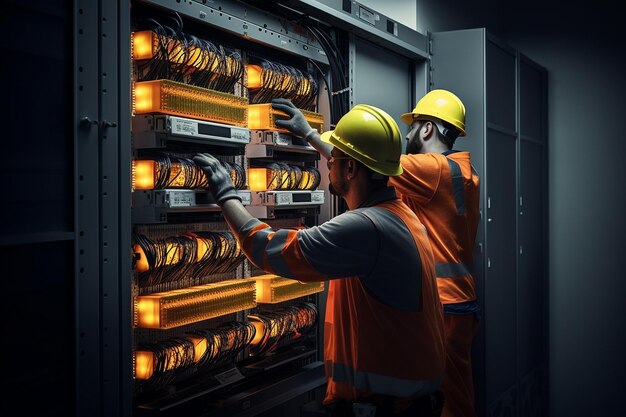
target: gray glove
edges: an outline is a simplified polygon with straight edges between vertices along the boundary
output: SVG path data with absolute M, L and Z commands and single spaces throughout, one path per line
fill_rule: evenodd
M 272 99 L 272 108 L 285 112 L 291 118 L 288 120 L 276 119 L 275 123 L 277 127 L 285 128 L 295 135 L 303 138 L 308 141 L 308 137 L 317 131 L 311 127 L 300 110 L 288 99 L 280 98 Z
M 211 193 L 219 206 L 222 206 L 225 201 L 231 199 L 238 199 L 241 203 L 242 199 L 235 191 L 230 174 L 218 159 L 207 153 L 202 153 L 192 157 L 195 164 L 202 169 L 207 179 Z

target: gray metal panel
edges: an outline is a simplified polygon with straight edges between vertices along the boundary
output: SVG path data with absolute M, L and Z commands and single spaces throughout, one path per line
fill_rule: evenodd
M 119 413 L 120 408 L 118 386 L 120 367 L 119 346 L 119 297 L 118 240 L 118 219 L 119 215 L 118 194 L 118 174 L 121 170 L 118 164 L 117 157 L 119 140 L 117 120 L 118 47 L 117 2 L 102 2 L 100 10 L 100 121 L 100 171 L 99 175 L 100 189 L 100 228 L 101 302 L 101 329 L 102 397 L 102 415 L 113 416 Z
M 400 115 L 412 109 L 412 90 L 411 63 L 408 59 L 393 52 L 384 49 L 367 41 L 355 37 L 355 52 L 354 57 L 350 64 L 351 85 L 353 96 L 351 107 L 357 104 L 367 104 L 379 107 L 391 115 L 397 122 L 404 136 L 407 132 L 409 127 L 400 120 Z
M 532 142 L 522 140 L 520 156 L 520 177 L 521 205 L 519 209 L 519 244 L 520 248 L 519 263 L 518 292 L 520 367 L 520 375 L 525 375 L 536 367 L 542 364 L 543 347 L 547 341 L 543 340 L 542 329 L 547 312 L 543 310 L 543 300 L 548 295 L 544 293 L 544 286 L 545 282 L 542 238 L 543 234 L 543 194 L 546 181 L 546 176 L 543 170 L 543 145 Z
M 513 131 L 516 131 L 516 55 L 507 49 L 503 48 L 498 44 L 489 40 L 486 47 L 487 49 L 487 72 L 486 76 L 489 81 L 487 85 L 487 118 L 488 122 Z
M 323 50 L 317 41 L 310 37 L 299 34 L 303 29 L 297 30 L 291 22 L 278 19 L 267 13 L 239 2 L 214 0 L 208 5 L 190 1 L 175 2 L 166 0 L 141 0 L 146 3 L 177 12 L 194 20 L 205 23 L 237 36 L 242 37 L 248 40 L 327 64 L 328 60 Z
M 355 1 L 350 1 L 350 11 L 344 11 L 342 0 L 283 0 L 282 3 L 296 10 L 310 15 L 338 28 L 343 29 L 406 57 L 419 59 L 427 57 L 427 38 L 422 34 L 372 10 L 368 10 L 375 13 L 371 22 L 358 17 L 360 4 Z M 387 32 L 387 20 L 395 26 L 394 34 Z
M 99 10 L 97 1 L 80 0 L 75 3 L 75 25 L 74 29 L 75 49 L 75 115 L 74 119 L 76 147 L 75 154 L 76 190 L 76 225 L 77 237 L 76 252 L 76 318 L 77 362 L 76 366 L 77 416 L 99 415 L 101 408 L 101 390 L 100 285 L 100 240 L 99 215 L 100 195 L 99 172 L 99 89 L 100 73 L 98 65 L 99 59 Z
M 116 415 L 122 417 L 128 416 L 132 414 L 133 383 L 132 332 L 131 259 L 128 255 L 131 251 L 131 136 L 131 90 L 130 65 L 130 9 L 129 1 L 119 1 L 117 13 L 118 33 L 117 41 L 118 47 L 117 54 L 116 113 L 118 150 L 117 157 L 118 172 L 117 177 L 117 200 L 119 216 L 117 226 L 117 279 L 115 282 L 119 285 L 117 305 L 118 311 L 118 322 L 114 329 L 118 332 L 119 373 L 117 385 L 120 389 L 112 395 L 119 395 L 119 408 Z
M 431 60 L 432 72 L 431 80 L 433 89 L 446 89 L 451 91 L 463 101 L 466 109 L 466 136 L 458 138 L 455 144 L 455 149 L 464 150 L 471 152 L 473 165 L 481 177 L 484 177 L 485 168 L 484 153 L 486 129 L 485 88 L 485 52 L 484 48 L 485 38 L 485 29 L 472 29 L 459 31 L 432 33 L 433 52 Z
M 100 167 L 99 171 L 100 197 L 100 255 L 101 285 L 100 302 L 101 314 L 102 416 L 120 416 L 130 414 L 132 393 L 132 359 L 130 337 L 131 332 L 130 305 L 130 223 L 130 207 L 128 195 L 130 188 L 129 168 L 130 164 L 130 79 L 130 48 L 128 40 L 130 36 L 130 11 L 128 2 L 102 2 L 100 9 L 99 87 L 100 103 Z
M 544 70 L 531 65 L 528 60 L 522 57 L 520 60 L 520 136 L 527 138 L 531 138 L 539 141 L 543 141 L 543 124 L 544 124 L 542 107 L 544 90 L 543 83 Z
M 517 252 L 516 231 L 517 206 L 516 201 L 516 137 L 501 132 L 489 129 L 487 139 L 487 157 L 489 161 L 487 172 L 487 181 L 488 207 L 486 212 L 487 222 L 487 266 L 484 285 L 484 318 L 486 354 L 486 400 L 489 405 L 501 396 L 508 389 L 516 383 L 517 354 L 516 325 L 516 257 Z

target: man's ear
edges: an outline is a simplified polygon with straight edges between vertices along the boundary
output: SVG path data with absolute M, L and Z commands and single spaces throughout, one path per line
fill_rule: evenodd
M 425 121 L 423 128 L 424 130 L 424 138 L 422 139 L 426 140 L 430 139 L 433 135 L 434 131 L 434 123 L 429 120 Z

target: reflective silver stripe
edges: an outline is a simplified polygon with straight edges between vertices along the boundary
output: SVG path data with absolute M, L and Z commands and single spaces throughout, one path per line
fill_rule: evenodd
M 440 385 L 442 380 L 442 376 L 437 377 L 429 380 L 419 380 L 399 378 L 356 370 L 340 363 L 333 363 L 332 368 L 332 381 L 351 384 L 357 390 L 364 390 L 372 393 L 403 397 L 427 395 L 435 391 Z
M 462 215 L 466 213 L 464 190 L 464 182 L 462 174 L 460 167 L 456 162 L 449 158 L 445 158 L 448 160 L 449 168 L 451 172 L 453 191 L 457 212 L 458 215 Z
M 287 240 L 290 230 L 284 229 L 276 232 L 269 242 L 265 251 L 267 255 L 269 263 L 273 270 L 276 274 L 285 277 L 291 277 L 292 275 L 281 252 Z
M 436 263 L 435 266 L 436 277 L 461 277 L 465 276 L 470 275 L 469 268 L 463 263 Z

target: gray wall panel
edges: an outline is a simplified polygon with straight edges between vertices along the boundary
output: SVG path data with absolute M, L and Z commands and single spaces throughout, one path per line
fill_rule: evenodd
M 410 71 L 411 67 L 411 61 L 393 52 L 385 50 L 364 40 L 355 37 L 356 52 L 354 64 L 351 68 L 352 85 L 354 101 L 352 106 L 360 103 L 373 105 L 381 108 L 390 114 L 397 122 L 404 136 L 408 131 L 408 126 L 400 120 L 400 115 L 412 109 L 415 103 L 412 103 L 412 94 L 413 88 Z

